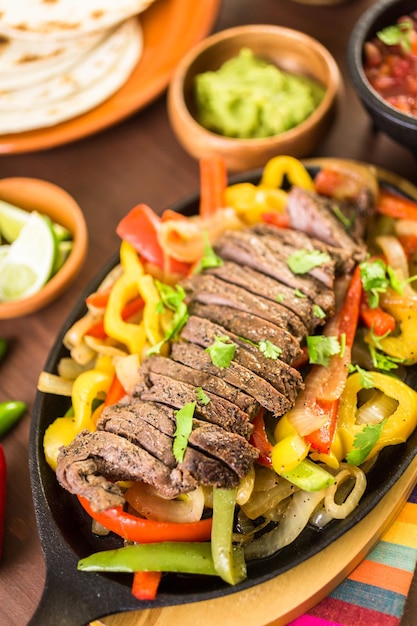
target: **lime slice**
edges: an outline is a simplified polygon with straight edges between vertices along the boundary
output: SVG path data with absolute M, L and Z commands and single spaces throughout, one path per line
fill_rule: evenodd
M 51 220 L 45 216 L 32 212 L 17 238 L 10 246 L 7 255 L 0 264 L 0 300 L 5 302 L 25 298 L 39 291 L 51 276 L 57 252 L 57 244 Z
M 22 209 L 8 203 L 0 200 L 0 231 L 2 236 L 7 242 L 11 243 L 15 241 L 19 235 L 23 227 L 29 219 L 30 213 Z
M 61 242 L 68 241 L 72 239 L 72 234 L 70 230 L 58 223 L 53 222 L 53 227 L 58 243 Z

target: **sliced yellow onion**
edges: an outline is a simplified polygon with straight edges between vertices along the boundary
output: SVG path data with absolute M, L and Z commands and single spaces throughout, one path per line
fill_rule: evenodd
M 388 396 L 380 390 L 375 389 L 369 399 L 357 409 L 355 422 L 358 424 L 378 424 L 392 415 L 396 410 L 398 406 L 397 400 Z
M 113 362 L 117 376 L 122 386 L 128 394 L 131 394 L 139 381 L 139 354 L 130 354 L 132 355 L 116 357 Z
M 203 491 L 200 487 L 193 491 L 182 495 L 177 499 L 167 499 L 161 498 L 157 491 L 151 486 L 144 483 L 136 482 L 124 494 L 126 501 L 141 515 L 146 518 L 151 520 L 178 523 L 188 523 L 197 521 L 201 519 L 204 508 L 204 495 Z
M 327 488 L 324 499 L 325 510 L 332 518 L 339 519 L 345 519 L 357 506 L 361 498 L 365 491 L 367 483 L 365 473 L 358 467 L 345 464 L 341 464 L 341 471 L 336 475 L 334 484 Z M 354 487 L 346 498 L 343 503 L 339 504 L 334 500 L 338 489 L 341 484 L 350 478 L 354 478 L 355 482 Z
M 376 242 L 382 250 L 388 264 L 394 271 L 397 277 L 401 282 L 406 281 L 409 277 L 408 261 L 403 248 L 399 241 L 396 237 L 388 235 L 384 235 L 376 238 Z M 416 297 L 416 292 L 410 284 L 404 283 L 402 290 L 402 295 L 408 297 Z
M 44 371 L 40 373 L 38 380 L 37 387 L 40 392 L 53 394 L 61 396 L 66 396 L 70 397 L 72 394 L 73 380 L 69 380 L 51 373 Z

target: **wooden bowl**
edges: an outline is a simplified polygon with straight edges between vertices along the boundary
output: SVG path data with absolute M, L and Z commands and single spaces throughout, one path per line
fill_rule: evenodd
M 181 145 L 194 157 L 198 159 L 204 156 L 223 156 L 229 171 L 240 171 L 263 167 L 270 158 L 279 154 L 290 155 L 299 158 L 311 155 L 330 129 L 336 112 L 338 96 L 342 87 L 342 80 L 338 66 L 331 54 L 318 41 L 299 31 L 272 25 L 244 25 L 221 31 L 205 39 L 194 47 L 179 63 L 170 83 L 168 91 L 168 113 L 172 127 Z M 207 130 L 197 120 L 194 92 L 194 79 L 197 74 L 210 70 L 215 71 L 227 60 L 238 55 L 242 48 L 249 48 L 257 55 L 267 59 L 283 70 L 291 73 L 305 75 L 315 79 L 325 87 L 325 96 L 315 111 L 304 121 L 294 128 L 272 137 L 256 139 L 229 138 Z
M 32 313 L 44 307 L 56 298 L 65 290 L 81 269 L 86 257 L 88 246 L 88 239 L 86 223 L 81 209 L 74 199 L 65 191 L 55 184 L 39 179 L 19 177 L 0 179 L 0 199 L 28 211 L 37 211 L 48 216 L 55 222 L 60 224 L 70 230 L 73 236 L 73 247 L 68 257 L 61 268 L 46 284 L 40 291 L 26 298 L 10 302 L 0 302 L 0 319 L 5 319 L 19 317 Z

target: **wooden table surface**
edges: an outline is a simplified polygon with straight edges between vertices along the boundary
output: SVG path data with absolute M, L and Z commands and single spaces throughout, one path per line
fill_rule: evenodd
M 78 296 L 118 247 L 119 241 L 115 233 L 115 226 L 121 217 L 139 202 L 145 202 L 159 212 L 179 199 L 199 189 L 198 163 L 185 153 L 174 137 L 167 118 L 165 93 L 158 99 L 126 121 L 100 133 L 74 143 L 37 153 L 0 155 L 0 177 L 25 176 L 45 179 L 62 186 L 79 202 L 86 216 L 90 241 L 88 257 L 83 271 L 63 296 L 42 311 L 24 318 L 0 322 L 0 334 L 11 343 L 8 357 L 1 367 L 0 386 L 0 400 L 22 399 L 32 408 L 37 379 L 57 334 Z M 346 46 L 351 28 L 361 14 L 372 2 L 368 0 L 356 0 L 332 7 L 309 6 L 286 0 L 223 0 L 215 26 L 215 30 L 246 23 L 271 23 L 299 29 L 319 39 L 335 56 L 345 80 L 345 92 L 336 122 L 327 138 L 313 156 L 333 156 L 367 161 L 390 170 L 417 184 L 417 162 L 411 154 L 383 135 L 373 133 L 371 124 L 350 86 L 346 64 Z M 20 423 L 2 441 L 9 469 L 3 557 L 0 563 L 0 625 L 22 626 L 28 622 L 41 596 L 45 577 L 45 568 L 35 523 L 28 469 L 29 410 Z M 417 612 L 417 581 L 415 577 L 402 625 L 414 625 Z

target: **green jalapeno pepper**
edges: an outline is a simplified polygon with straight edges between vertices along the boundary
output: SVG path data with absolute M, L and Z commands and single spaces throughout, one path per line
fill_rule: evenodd
M 5 401 L 0 403 L 0 437 L 4 435 L 7 431 L 11 429 L 23 415 L 27 408 L 27 404 L 21 401 L 16 401 Z

